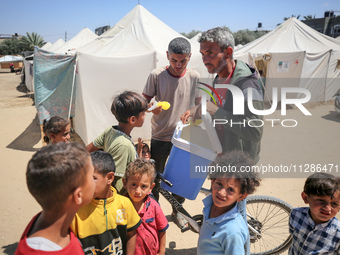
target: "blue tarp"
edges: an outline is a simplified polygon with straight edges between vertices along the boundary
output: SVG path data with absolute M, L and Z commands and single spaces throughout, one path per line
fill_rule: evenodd
M 68 117 L 70 105 L 72 90 L 75 60 L 76 56 L 70 55 L 58 54 L 46 51 L 35 46 L 34 53 L 34 61 L 33 65 L 34 71 L 34 79 L 35 103 L 37 110 L 40 124 L 42 124 L 44 119 L 57 115 L 66 119 Z M 70 118 L 74 116 L 75 101 L 75 89 L 74 89 L 72 98 Z

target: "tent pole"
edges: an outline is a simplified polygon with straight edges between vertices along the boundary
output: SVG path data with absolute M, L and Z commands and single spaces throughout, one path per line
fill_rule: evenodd
M 72 83 L 72 87 L 70 100 L 69 111 L 68 116 L 68 120 L 70 120 L 71 110 L 73 95 L 74 91 L 75 81 L 76 69 L 78 56 L 76 54 L 76 57 L 74 67 L 73 79 Z
M 265 94 L 270 105 L 270 109 L 272 106 L 272 102 L 269 97 L 267 93 L 267 91 L 261 79 L 259 79 L 262 84 L 262 87 L 264 91 L 264 96 Z M 260 75 L 256 65 L 255 60 L 252 55 L 251 53 L 248 53 L 250 57 L 254 68 L 255 68 L 256 72 L 260 78 Z M 276 113 L 274 111 L 274 115 L 276 119 L 277 119 Z M 276 122 L 277 125 L 277 120 Z

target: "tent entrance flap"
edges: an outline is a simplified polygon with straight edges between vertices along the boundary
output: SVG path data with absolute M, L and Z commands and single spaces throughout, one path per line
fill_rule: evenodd
M 75 93 L 73 93 L 73 97 L 71 100 L 73 74 L 74 72 L 75 56 L 61 54 L 57 54 L 39 49 L 37 46 L 34 51 L 34 65 L 33 63 L 34 81 L 35 103 L 37 110 L 40 124 L 42 124 L 44 119 L 57 115 L 66 119 L 70 113 L 69 108 L 71 108 L 71 112 L 70 116 L 74 117 L 74 101 Z

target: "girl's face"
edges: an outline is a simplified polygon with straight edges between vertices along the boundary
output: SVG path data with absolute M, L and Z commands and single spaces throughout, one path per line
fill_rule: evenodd
M 144 146 L 142 149 L 142 158 L 145 158 L 146 160 L 150 160 L 151 156 L 148 146 Z
M 59 142 L 68 142 L 68 141 L 70 138 L 70 124 L 66 126 L 62 131 L 57 134 L 55 134 L 51 133 L 50 136 L 51 141 L 53 144 Z

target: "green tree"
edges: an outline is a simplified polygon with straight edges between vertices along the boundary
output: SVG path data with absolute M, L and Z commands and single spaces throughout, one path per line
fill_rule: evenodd
M 286 21 L 291 18 L 293 17 L 297 19 L 301 18 L 300 17 L 300 15 L 295 16 L 297 15 L 291 15 L 291 17 L 284 17 L 283 20 Z M 278 23 L 277 26 L 279 26 L 283 23 Z
M 301 18 L 300 17 L 300 15 L 294 16 L 296 15 L 291 15 L 291 17 L 284 17 L 283 20 L 285 21 L 293 17 L 297 19 Z
M 310 20 L 315 19 L 316 15 L 314 13 L 314 16 L 310 15 L 304 16 L 302 17 L 306 20 Z
M 185 32 L 179 33 L 189 39 L 193 38 L 194 36 L 201 32 L 202 31 L 196 30 L 192 30 L 191 32 L 187 33 L 186 34 Z
M 243 30 L 240 30 L 232 34 L 235 40 L 235 46 L 239 45 L 240 44 L 244 45 L 266 34 L 268 32 L 266 31 L 251 31 L 247 29 Z
M 0 55 L 15 55 L 22 54 L 23 51 L 25 51 L 25 48 L 20 44 L 20 40 L 18 38 L 13 36 L 12 38 L 4 40 L 4 41 L 0 43 Z
M 21 42 L 20 42 L 27 50 L 32 51 L 34 50 L 34 46 L 43 47 L 45 43 L 43 37 L 39 35 L 36 33 L 32 32 L 31 34 L 27 32 L 26 33 L 27 36 L 23 36 L 21 39 Z

